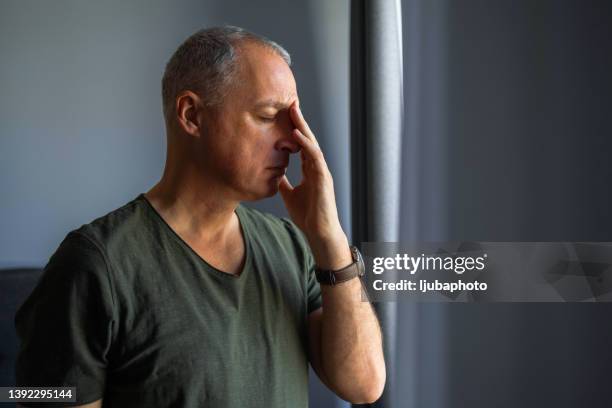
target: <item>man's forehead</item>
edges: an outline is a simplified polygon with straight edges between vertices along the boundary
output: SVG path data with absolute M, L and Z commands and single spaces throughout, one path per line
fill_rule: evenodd
M 271 107 L 279 109 L 288 108 L 297 98 L 297 92 L 294 79 L 281 70 L 276 70 L 272 69 L 267 72 L 267 75 L 260 75 L 258 79 L 250 83 L 248 87 L 250 89 L 251 103 L 258 108 Z
M 240 62 L 242 74 L 241 79 L 245 87 L 249 89 L 250 98 L 250 102 L 258 107 L 264 107 L 287 108 L 297 97 L 297 93 L 295 79 L 291 70 L 285 61 L 277 54 L 264 47 L 247 43 L 240 48 L 241 57 Z

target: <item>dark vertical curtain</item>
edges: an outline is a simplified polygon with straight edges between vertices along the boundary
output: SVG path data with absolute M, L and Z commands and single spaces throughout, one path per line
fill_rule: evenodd
M 352 189 L 352 241 L 359 246 L 363 242 L 398 241 L 399 235 L 401 156 L 401 149 L 403 117 L 403 89 L 401 7 L 399 0 L 353 0 L 351 4 L 351 151 Z M 382 325 L 387 367 L 387 381 L 384 396 L 372 406 L 390 406 L 395 387 L 395 369 L 396 339 L 397 305 L 393 303 L 377 303 L 375 307 Z

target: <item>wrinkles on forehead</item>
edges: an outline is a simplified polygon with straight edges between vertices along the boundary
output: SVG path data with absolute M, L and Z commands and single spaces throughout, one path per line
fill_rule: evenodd
M 269 98 L 260 100 L 254 103 L 254 109 L 258 109 L 273 108 L 277 110 L 283 110 L 288 109 L 295 99 L 295 94 L 290 94 L 282 99 Z

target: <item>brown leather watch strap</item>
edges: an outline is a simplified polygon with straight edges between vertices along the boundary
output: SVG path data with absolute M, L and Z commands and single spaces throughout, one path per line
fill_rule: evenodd
M 351 246 L 351 252 L 353 259 L 353 263 L 344 268 L 337 270 L 325 270 L 317 268 L 315 270 L 316 276 L 319 283 L 329 285 L 335 285 L 347 281 L 356 277 L 362 277 L 365 273 L 365 268 L 363 260 L 359 251 L 355 246 Z

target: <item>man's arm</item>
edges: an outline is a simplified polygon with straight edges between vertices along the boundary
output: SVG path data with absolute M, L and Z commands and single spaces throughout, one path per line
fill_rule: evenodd
M 361 282 L 358 277 L 331 287 L 322 285 L 322 307 L 309 315 L 309 351 L 311 364 L 323 382 L 341 397 L 353 403 L 373 402 L 382 394 L 386 378 L 381 332 L 377 319 L 369 302 L 361 302 Z M 332 177 L 316 139 L 303 117 L 298 105 L 295 101 L 290 108 L 290 115 L 295 127 L 291 133 L 301 148 L 302 181 L 294 188 L 285 175 L 280 181 L 279 190 L 292 220 L 304 233 L 310 246 L 316 264 L 319 268 L 335 270 L 343 268 L 353 262 L 347 238 L 342 229 L 338 218 Z
M 17 387 L 29 387 L 37 384 L 56 385 L 66 384 L 76 387 L 77 393 L 74 405 L 97 406 L 91 402 L 100 400 L 104 393 L 108 352 L 111 348 L 115 318 L 109 278 L 103 254 L 92 240 L 80 232 L 71 231 L 51 257 L 34 289 L 15 314 L 14 324 L 20 345 L 16 358 L 15 373 Z M 33 405 L 23 401 L 23 406 Z
M 386 373 L 382 345 L 382 336 L 378 320 L 370 303 L 362 300 L 363 287 L 359 277 L 332 286 L 321 285 L 323 306 L 309 314 L 308 322 L 310 362 L 321 381 L 342 398 L 353 403 L 370 403 L 379 399 L 383 391 L 386 378 Z M 337 255 L 338 262 L 315 257 L 316 265 L 321 265 L 326 269 L 339 269 L 351 263 L 349 251 L 348 260 Z

